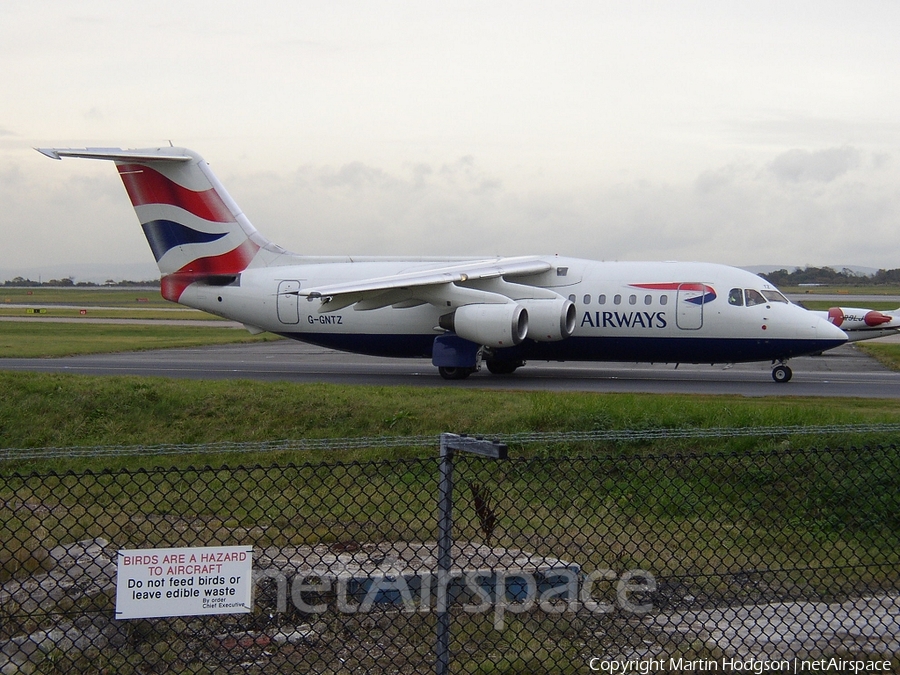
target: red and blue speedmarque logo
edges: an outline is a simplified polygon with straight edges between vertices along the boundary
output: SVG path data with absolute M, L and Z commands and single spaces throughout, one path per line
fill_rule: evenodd
M 582 327 L 588 326 L 594 328 L 624 328 L 663 329 L 669 326 L 665 310 L 655 311 L 623 311 L 607 310 L 603 311 L 585 312 L 581 322 Z M 701 307 L 716 299 L 717 295 L 714 289 L 707 284 L 691 282 L 687 283 L 667 282 L 662 283 L 630 284 L 630 287 L 646 290 L 663 291 L 675 291 L 678 295 L 678 300 Z
M 630 286 L 647 290 L 670 291 L 675 291 L 679 293 L 698 293 L 698 295 L 693 295 L 682 298 L 682 301 L 698 305 L 704 305 L 709 303 L 716 299 L 717 295 L 713 287 L 706 284 L 693 282 L 687 283 L 679 283 L 660 283 L 638 284 L 630 284 Z

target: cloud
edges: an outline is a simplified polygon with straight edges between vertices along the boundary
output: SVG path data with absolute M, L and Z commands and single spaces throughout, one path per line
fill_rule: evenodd
M 0 229 L 3 233 L 3 245 L 0 249 L 0 269 L 31 268 L 43 265 L 121 263 L 152 259 L 136 219 L 119 181 L 108 173 L 109 166 L 98 166 L 106 172 L 87 169 L 82 175 L 51 171 L 55 164 L 37 159 L 33 161 L 9 162 L 0 168 Z
M 814 152 L 798 149 L 789 150 L 775 158 L 767 167 L 774 175 L 783 180 L 796 182 L 807 181 L 829 182 L 853 169 L 857 168 L 860 164 L 860 152 L 853 147 L 843 147 L 826 149 Z
M 760 119 L 743 119 L 724 122 L 723 129 L 731 136 L 747 146 L 766 147 L 790 147 L 794 146 L 821 147 L 835 143 L 835 139 L 848 143 L 863 143 L 867 145 L 894 145 L 900 133 L 900 123 L 879 114 L 869 117 L 857 115 L 838 117 L 805 114 L 797 112 L 776 112 L 770 111 L 759 111 Z
M 380 189 L 389 188 L 398 182 L 382 170 L 368 166 L 360 162 L 354 162 L 345 165 L 336 170 L 327 169 L 319 171 L 317 176 L 308 177 L 326 188 L 345 188 L 358 191 L 364 188 L 371 188 Z
M 472 157 L 462 158 L 435 166 L 425 163 L 408 164 L 400 170 L 392 171 L 355 161 L 336 168 L 305 165 L 286 175 L 270 172 L 234 177 L 225 183 L 259 229 L 289 249 L 311 254 L 428 255 L 464 255 L 502 249 L 501 230 L 512 230 L 516 218 L 524 217 L 513 204 L 514 196 L 503 190 L 501 181 L 483 170 Z
M 349 254 L 390 255 L 515 255 L 556 253 L 603 260 L 652 259 L 706 260 L 742 265 L 787 261 L 796 264 L 831 264 L 837 261 L 874 266 L 900 267 L 900 230 L 894 223 L 900 200 L 894 186 L 898 177 L 889 156 L 866 162 L 861 151 L 850 147 L 823 151 L 790 151 L 763 163 L 741 162 L 708 169 L 683 182 L 639 180 L 568 188 L 526 186 L 497 179 L 470 156 L 439 165 L 415 164 L 397 172 L 357 162 L 338 168 L 304 166 L 288 176 L 269 174 L 235 179 L 233 194 L 262 232 L 291 250 L 320 255 Z

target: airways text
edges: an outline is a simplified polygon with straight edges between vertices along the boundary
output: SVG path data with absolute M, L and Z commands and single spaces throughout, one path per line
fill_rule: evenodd
M 585 312 L 581 322 L 581 327 L 589 326 L 596 328 L 667 328 L 667 321 L 664 312 L 630 312 L 597 311 L 593 312 Z

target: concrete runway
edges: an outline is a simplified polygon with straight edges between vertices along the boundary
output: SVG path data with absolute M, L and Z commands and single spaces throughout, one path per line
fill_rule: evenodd
M 750 396 L 834 396 L 900 399 L 900 373 L 890 371 L 849 344 L 820 356 L 796 358 L 789 363 L 794 373 L 791 383 L 777 384 L 771 379 L 769 363 L 739 364 L 732 367 L 701 365 L 664 365 L 605 363 L 557 363 L 531 362 L 511 376 L 492 376 L 485 369 L 464 381 L 445 382 L 427 359 L 389 359 L 349 354 L 287 340 L 277 342 L 81 356 L 52 359 L 0 359 L 0 370 L 55 372 L 98 375 L 133 375 L 201 379 L 244 379 L 264 381 L 321 382 L 386 386 L 398 385 L 513 390 L 726 394 Z

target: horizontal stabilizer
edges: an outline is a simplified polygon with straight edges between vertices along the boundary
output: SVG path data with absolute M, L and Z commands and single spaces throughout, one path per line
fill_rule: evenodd
M 124 150 L 117 148 L 34 148 L 40 153 L 52 159 L 60 160 L 64 157 L 111 160 L 116 161 L 158 161 L 187 162 L 196 158 L 184 153 L 184 149 L 166 147 L 162 147 L 154 150 Z

